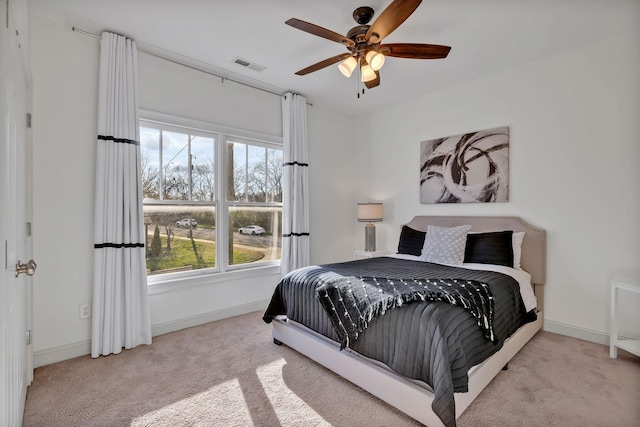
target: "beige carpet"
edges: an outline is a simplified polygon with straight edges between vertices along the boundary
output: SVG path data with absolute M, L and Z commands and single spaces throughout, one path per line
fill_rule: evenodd
M 102 426 L 377 426 L 417 426 L 415 421 L 289 348 L 272 344 L 270 326 L 262 322 L 260 313 L 256 312 L 156 337 L 153 344 L 98 359 L 87 356 L 35 369 L 35 378 L 28 391 L 23 425 L 43 427 Z M 608 347 L 545 332 L 541 332 L 518 354 L 458 420 L 459 427 L 506 426 L 561 426 L 640 427 L 640 358 L 621 351 L 617 360 L 608 358 Z

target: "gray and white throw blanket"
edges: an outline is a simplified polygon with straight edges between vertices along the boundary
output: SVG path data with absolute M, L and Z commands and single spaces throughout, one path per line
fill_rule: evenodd
M 355 341 L 373 318 L 384 314 L 388 310 L 413 301 L 439 301 L 454 305 L 458 305 L 469 311 L 476 319 L 486 338 L 495 341 L 493 329 L 493 296 L 487 284 L 474 280 L 450 278 L 451 279 L 428 278 L 416 279 L 362 276 L 358 277 L 352 276 L 338 278 L 324 283 L 316 289 L 316 296 L 330 319 L 336 332 L 341 340 L 341 350 L 349 346 L 350 341 Z
M 434 397 L 431 407 L 447 427 L 456 425 L 454 392 L 468 392 L 468 370 L 501 349 L 505 340 L 523 324 L 535 320 L 535 312 L 526 313 L 521 298 L 517 281 L 509 276 L 497 272 L 472 270 L 423 262 L 383 257 L 302 268 L 289 273 L 278 284 L 263 318 L 268 323 L 277 316 L 283 315 L 339 343 L 346 345 L 344 338 L 348 337 L 348 346 L 357 353 L 381 362 L 401 376 L 422 381 L 433 389 Z M 335 322 L 322 306 L 350 305 L 358 305 L 358 311 L 336 310 L 346 331 L 334 327 Z M 438 294 L 454 279 L 465 286 L 471 295 L 452 296 L 457 291 Z M 360 287 L 366 296 L 364 301 L 350 295 L 347 281 Z M 471 300 L 478 300 L 477 306 L 485 305 L 484 309 L 468 309 Z M 329 293 L 331 302 L 320 303 L 323 293 Z M 431 289 L 422 278 L 427 278 L 438 289 Z M 486 285 L 487 292 L 484 297 L 479 297 Z M 370 300 L 375 308 L 367 309 Z M 467 288 L 467 282 L 473 283 L 472 289 Z M 355 318 L 354 326 L 348 324 Z

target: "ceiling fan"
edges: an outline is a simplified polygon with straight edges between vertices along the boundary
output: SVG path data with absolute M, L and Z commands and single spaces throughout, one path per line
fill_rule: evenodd
M 403 58 L 424 59 L 439 59 L 447 57 L 451 48 L 447 46 L 427 44 L 407 43 L 397 43 L 381 44 L 382 39 L 386 37 L 404 22 L 417 8 L 423 0 L 394 0 L 371 25 L 368 25 L 374 14 L 374 10 L 367 6 L 358 7 L 353 13 L 354 20 L 359 24 L 351 29 L 345 36 L 311 23 L 294 18 L 287 20 L 286 24 L 303 31 L 344 45 L 349 51 L 324 60 L 298 71 L 295 75 L 306 75 L 341 61 L 339 68 L 343 75 L 349 78 L 358 65 L 362 80 L 368 89 L 378 86 L 380 82 L 380 69 L 384 63 L 386 56 Z

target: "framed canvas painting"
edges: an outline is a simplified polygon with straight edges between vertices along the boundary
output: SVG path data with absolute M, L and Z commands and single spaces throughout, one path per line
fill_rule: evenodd
M 424 204 L 443 203 L 470 203 L 507 202 L 509 195 L 509 127 L 491 129 L 424 141 L 421 142 L 420 173 L 420 202 Z

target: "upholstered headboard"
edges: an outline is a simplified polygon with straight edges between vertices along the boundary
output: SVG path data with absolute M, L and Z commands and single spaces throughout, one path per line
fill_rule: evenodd
M 522 247 L 521 265 L 522 269 L 530 273 L 532 277 L 532 282 L 535 286 L 535 292 L 538 299 L 538 309 L 542 308 L 543 301 L 542 287 L 546 280 L 546 231 L 530 224 L 518 217 L 492 217 L 470 216 L 415 216 L 407 225 L 415 230 L 426 231 L 429 224 L 444 227 L 450 227 L 468 224 L 472 226 L 472 232 L 483 232 L 509 230 L 516 232 L 524 231 L 525 235 Z

